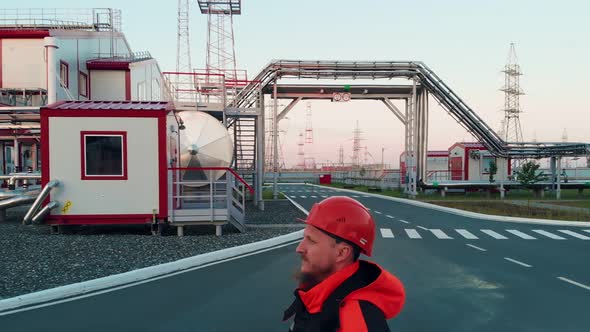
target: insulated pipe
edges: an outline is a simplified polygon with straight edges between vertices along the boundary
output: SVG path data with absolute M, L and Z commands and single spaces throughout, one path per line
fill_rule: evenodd
M 49 194 L 52 188 L 56 187 L 59 185 L 59 181 L 55 180 L 52 180 L 43 188 L 40 194 L 39 194 L 29 210 L 25 216 L 23 220 L 23 224 L 27 224 L 30 223 L 32 216 L 36 213 L 43 201 Z
M 47 86 L 47 103 L 50 104 L 57 102 L 57 83 L 56 79 L 57 75 L 56 62 L 56 58 L 55 51 L 58 47 L 56 42 L 56 38 L 52 37 L 44 37 L 44 46 L 46 50 Z
M 14 190 L 16 188 L 15 184 L 17 180 L 32 179 L 39 179 L 42 177 L 39 175 L 34 175 L 18 174 L 14 174 L 16 175 L 11 175 L 8 180 L 8 187 L 10 190 Z
M 23 205 L 31 202 L 34 201 L 34 197 L 30 196 L 26 196 L 20 195 L 19 196 L 15 196 L 7 199 L 1 200 L 0 201 L 0 209 L 5 209 L 16 206 L 21 205 Z
M 59 206 L 58 202 L 52 201 L 51 202 L 41 209 L 38 214 L 37 214 L 32 218 L 32 222 L 38 223 L 37 222 L 40 220 L 47 214 L 48 214 L 50 210 L 54 208 Z

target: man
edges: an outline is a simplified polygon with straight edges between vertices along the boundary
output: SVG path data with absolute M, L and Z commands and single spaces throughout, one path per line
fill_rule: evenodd
M 375 233 L 375 223 L 369 211 L 359 202 L 349 197 L 335 196 L 326 199 L 314 205 L 305 221 L 304 238 L 295 250 L 301 257 L 301 266 L 298 274 L 300 285 L 295 291 L 295 300 L 284 313 L 283 321 L 294 317 L 289 332 L 315 331 L 322 332 L 372 332 L 389 331 L 387 320 L 398 314 L 404 304 L 405 294 L 402 284 L 397 278 L 374 263 L 358 259 L 361 253 L 371 257 Z

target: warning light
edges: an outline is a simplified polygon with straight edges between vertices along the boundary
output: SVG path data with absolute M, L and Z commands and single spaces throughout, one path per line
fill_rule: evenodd
M 350 92 L 351 86 L 350 85 L 344 85 L 344 90 L 348 92 L 349 90 Z

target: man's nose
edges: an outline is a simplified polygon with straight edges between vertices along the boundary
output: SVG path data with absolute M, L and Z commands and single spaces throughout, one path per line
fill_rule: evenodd
M 304 245 L 302 240 L 298 245 L 296 249 L 296 252 L 300 254 L 302 254 L 304 251 Z

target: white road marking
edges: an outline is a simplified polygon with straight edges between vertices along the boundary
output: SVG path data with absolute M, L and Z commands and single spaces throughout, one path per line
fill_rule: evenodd
M 399 219 L 400 221 L 404 223 L 408 224 L 411 223 L 407 221 L 402 219 Z
M 383 214 L 379 211 L 376 211 L 375 209 L 374 213 L 379 214 Z
M 317 198 L 317 196 L 313 196 L 312 194 L 311 198 Z
M 297 198 L 297 196 L 289 196 L 292 198 Z
M 386 217 L 391 218 L 393 219 L 394 217 L 390 215 L 386 215 Z
M 579 239 L 586 240 L 590 240 L 590 237 L 580 234 L 577 233 L 569 230 L 558 230 L 559 232 L 575 237 Z
M 523 239 L 528 240 L 535 240 L 536 238 L 527 234 L 517 230 L 507 229 L 506 231 Z
M 359 198 L 359 196 L 353 195 L 351 196 L 354 198 Z
M 487 229 L 483 229 L 480 231 L 496 239 L 506 239 L 508 238 L 494 231 Z
M 394 236 L 391 229 L 387 228 L 382 228 L 380 229 L 382 237 L 387 238 L 394 238 Z
M 481 251 L 485 251 L 483 252 L 487 251 L 487 250 L 471 244 L 465 244 L 468 246 Z
M 364 195 L 361 197 L 366 198 L 370 198 L 371 196 Z
M 327 196 L 325 195 L 321 195 L 322 198 L 327 198 Z
M 561 280 L 577 286 L 578 286 L 587 290 L 590 290 L 590 286 L 587 286 L 583 284 L 577 282 L 564 277 L 556 277 Z
M 302 198 L 306 198 L 306 196 L 299 196 Z
M 429 231 L 429 229 L 422 226 L 416 226 L 419 228 L 424 230 Z M 400 220 L 401 222 L 401 219 Z
M 514 263 L 528 268 L 533 267 L 530 265 L 516 260 L 506 257 L 503 258 L 506 260 Z
M 457 234 L 458 233 L 467 239 L 477 239 L 479 238 L 470 232 L 464 229 L 456 229 Z
M 369 211 L 371 211 L 371 209 L 369 208 L 366 209 Z
M 590 230 L 583 230 L 586 232 L 590 233 Z
M 441 230 L 439 229 L 432 229 L 430 230 L 437 238 L 442 239 L 453 239 L 453 238 L 449 236 Z
M 566 239 L 562 237 L 548 232 L 543 230 L 532 230 L 532 231 L 550 238 L 553 239 L 560 240 L 564 240 Z
M 414 239 L 420 239 L 422 238 L 418 232 L 414 229 L 405 229 L 406 232 L 409 238 Z

